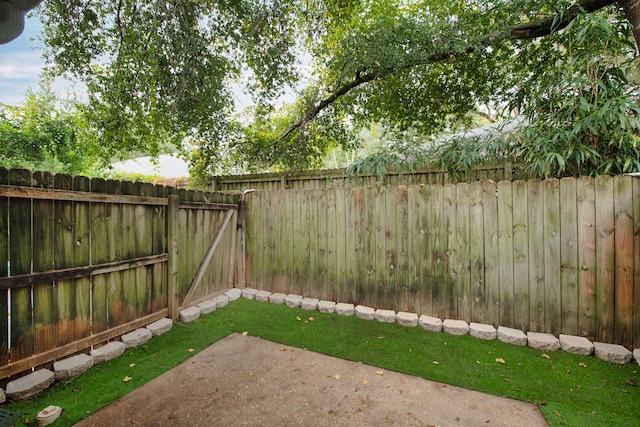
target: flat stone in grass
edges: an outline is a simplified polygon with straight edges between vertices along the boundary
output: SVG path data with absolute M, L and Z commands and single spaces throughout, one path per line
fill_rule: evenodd
M 299 295 L 290 294 L 285 296 L 284 300 L 284 304 L 291 307 L 299 307 L 303 298 L 303 297 Z
M 559 337 L 560 347 L 562 350 L 573 354 L 590 356 L 593 352 L 595 347 L 587 338 L 583 337 L 560 334 Z
M 496 338 L 497 332 L 494 326 L 487 324 L 482 324 L 474 322 L 469 323 L 469 335 L 470 335 L 476 338 L 487 340 L 492 340 Z
M 301 302 L 301 307 L 305 310 L 316 310 L 318 306 L 319 302 L 319 300 L 315 298 L 303 298 Z
M 30 374 L 12 381 L 7 384 L 6 391 L 6 395 L 9 400 L 20 400 L 28 398 L 37 394 L 49 387 L 54 382 L 55 376 L 54 372 L 47 369 L 41 369 Z
M 634 349 L 633 352 L 633 357 L 636 362 L 636 363 L 640 365 L 640 349 Z
M 442 332 L 443 324 L 441 319 L 434 317 L 425 315 L 421 315 L 418 320 L 418 325 L 422 328 L 428 331 L 437 332 Z
M 237 288 L 233 288 L 223 293 L 229 298 L 229 302 L 232 302 L 238 300 L 242 295 L 242 291 Z
M 121 355 L 126 349 L 126 347 L 124 343 L 117 341 L 113 341 L 98 348 L 91 350 L 90 354 L 93 358 L 95 364 L 102 363 L 113 359 Z
M 163 334 L 171 329 L 173 324 L 172 320 L 168 318 L 162 318 L 146 326 L 146 328 L 150 330 L 153 336 L 158 336 Z
M 418 325 L 418 316 L 416 313 L 404 312 L 398 312 L 396 315 L 396 322 L 400 325 L 410 327 L 414 327 Z
M 359 305 L 355 307 L 354 312 L 356 317 L 367 320 L 373 320 L 375 317 L 375 312 L 374 308 L 361 305 Z
M 213 312 L 217 307 L 217 303 L 215 300 L 211 299 L 202 302 L 196 305 L 201 309 L 201 314 L 207 314 Z
M 502 326 L 499 326 L 497 332 L 497 337 L 500 341 L 511 344 L 521 346 L 527 346 L 528 342 L 527 335 L 523 331 L 516 329 L 506 327 Z
M 380 322 L 391 323 L 395 322 L 396 320 L 396 312 L 392 310 L 387 310 L 379 309 L 375 311 L 375 319 Z
M 528 342 L 528 346 L 542 351 L 557 351 L 560 349 L 560 345 L 559 341 L 556 337 L 551 334 L 534 332 L 528 332 L 527 335 Z
M 194 321 L 200 317 L 201 313 L 201 309 L 197 306 L 193 306 L 187 308 L 180 311 L 179 316 L 181 321 L 184 322 L 190 322 Z
M 335 307 L 335 313 L 342 316 L 354 316 L 355 309 L 353 304 L 343 303 L 337 303 Z
M 143 344 L 153 337 L 151 331 L 146 328 L 140 328 L 129 333 L 122 335 L 121 338 L 122 342 L 125 344 L 126 348 L 133 348 Z
M 332 301 L 330 301 L 322 300 L 318 302 L 318 311 L 322 313 L 335 313 L 336 307 L 336 303 Z
M 271 295 L 271 292 L 263 290 L 259 290 L 255 295 L 255 297 L 256 301 L 263 302 L 268 302 Z
M 595 350 L 595 356 L 603 360 L 614 363 L 623 364 L 629 363 L 632 357 L 632 353 L 627 349 L 621 345 L 595 342 L 594 344 Z
M 258 292 L 256 289 L 252 288 L 244 288 L 242 291 L 242 295 L 244 298 L 252 300 L 255 299 L 256 295 Z
M 62 379 L 71 378 L 79 375 L 94 366 L 94 359 L 90 355 L 84 354 L 79 354 L 74 356 L 54 362 L 53 366 L 56 379 Z
M 225 294 L 221 295 L 220 295 L 214 298 L 214 300 L 216 303 L 216 307 L 219 308 L 226 306 L 229 302 L 230 301 L 229 297 Z
M 469 325 L 463 320 L 445 319 L 443 323 L 443 331 L 450 334 L 455 335 L 464 335 L 468 334 L 469 330 Z
M 269 297 L 269 302 L 273 304 L 284 304 L 285 299 L 286 295 L 282 293 L 272 293 Z

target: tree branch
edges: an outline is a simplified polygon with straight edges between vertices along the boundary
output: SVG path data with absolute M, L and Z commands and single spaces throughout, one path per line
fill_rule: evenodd
M 507 39 L 533 39 L 551 34 L 564 28 L 583 11 L 588 12 L 593 12 L 611 4 L 618 3 L 614 0 L 580 0 L 565 11 L 537 21 L 517 25 L 503 32 L 490 34 L 483 39 L 478 44 L 470 45 L 461 51 L 438 52 L 428 56 L 420 61 L 409 62 L 399 69 L 404 70 L 420 65 L 436 63 L 459 55 L 473 52 L 480 46 L 486 47 Z M 386 71 L 379 69 L 372 69 L 356 73 L 356 77 L 351 81 L 344 84 L 324 99 L 306 111 L 303 117 L 298 121 L 290 126 L 277 140 L 283 140 L 299 129 L 316 118 L 320 112 L 338 99 L 357 87 L 387 75 Z
M 545 18 L 540 20 L 516 25 L 511 29 L 511 33 L 515 39 L 533 39 L 549 35 L 563 29 L 580 14 L 583 10 L 588 13 L 598 10 L 606 6 L 616 3 L 616 0 L 580 0 L 565 11 Z

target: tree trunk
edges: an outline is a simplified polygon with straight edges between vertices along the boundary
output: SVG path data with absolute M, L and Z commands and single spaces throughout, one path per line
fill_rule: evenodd
M 619 0 L 619 4 L 623 7 L 627 18 L 631 24 L 636 43 L 639 52 L 640 54 L 640 0 Z

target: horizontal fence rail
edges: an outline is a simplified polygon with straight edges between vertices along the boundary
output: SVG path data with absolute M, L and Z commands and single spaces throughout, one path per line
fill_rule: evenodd
M 247 194 L 246 280 L 248 286 L 324 299 L 429 315 L 506 326 L 528 331 L 585 336 L 600 341 L 640 347 L 640 179 L 629 176 L 480 182 L 458 184 L 259 191 Z
M 339 169 L 306 171 L 291 175 L 283 173 L 274 173 L 251 175 L 219 176 L 211 178 L 211 191 L 226 191 L 230 190 L 241 191 L 247 190 L 312 189 L 366 186 L 409 185 L 430 184 L 446 184 L 487 180 L 520 180 L 528 177 L 524 163 L 506 161 L 504 164 L 497 165 L 479 166 L 468 172 L 451 173 L 440 169 L 432 169 L 426 168 L 403 172 L 390 170 L 380 177 L 373 175 L 361 175 L 355 178 L 350 177 L 346 169 Z
M 0 169 L 0 380 L 106 341 L 168 315 L 174 317 L 190 289 L 197 268 L 214 238 L 218 240 L 219 249 L 209 255 L 209 262 L 201 267 L 202 283 L 191 294 L 194 301 L 233 286 L 236 239 L 235 227 L 218 230 L 227 217 L 237 218 L 239 194 L 206 193 L 142 183 L 88 178 L 29 171 Z M 169 222 L 178 232 L 171 237 L 168 232 Z

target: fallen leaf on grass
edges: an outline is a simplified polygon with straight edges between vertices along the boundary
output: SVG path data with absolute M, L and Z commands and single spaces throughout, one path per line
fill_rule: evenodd
M 308 321 L 310 322 L 314 322 L 315 320 L 315 318 L 313 317 L 309 317 Z
M 300 317 L 296 317 L 297 322 L 298 321 L 301 321 L 301 318 Z
M 130 365 L 129 363 L 129 367 L 134 367 L 135 365 L 135 363 L 131 363 Z
M 555 371 L 556 369 L 555 365 L 552 364 L 551 367 L 551 369 Z
M 637 382 L 636 384 L 633 380 L 628 379 L 627 381 L 626 379 L 626 383 L 631 386 L 635 386 L 633 387 L 637 386 Z
M 122 381 L 125 382 L 130 382 L 128 381 L 132 380 L 132 378 L 128 376 L 125 376 Z
M 502 358 L 496 358 L 496 362 L 499 363 L 504 364 L 506 363 L 504 359 Z
M 553 410 L 553 412 L 556 416 L 561 417 L 563 416 L 558 412 L 555 410 Z
M 191 353 L 195 351 L 193 350 L 195 349 L 191 348 L 186 351 Z
M 248 335 L 248 332 L 244 331 L 245 332 L 242 332 L 243 337 L 244 336 Z
M 433 361 L 432 364 L 437 365 L 440 363 L 436 361 Z
M 550 359 L 550 356 L 545 353 L 544 352 L 541 356 L 541 357 L 546 359 Z
M 580 362 L 579 365 L 580 366 L 584 368 L 588 367 L 586 366 L 588 365 L 584 362 Z

